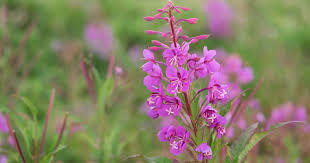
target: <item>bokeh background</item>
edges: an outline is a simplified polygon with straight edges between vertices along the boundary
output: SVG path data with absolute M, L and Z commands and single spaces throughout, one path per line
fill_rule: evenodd
M 168 146 L 158 141 L 156 134 L 162 123 L 162 119 L 152 121 L 147 115 L 144 104 L 150 92 L 143 86 L 143 79 L 145 75 L 140 68 L 143 63 L 141 51 L 151 45 L 151 40 L 159 38 L 152 36 L 146 35 L 143 30 L 158 29 L 166 29 L 165 23 L 144 21 L 143 17 L 155 14 L 156 9 L 165 5 L 167 1 L 140 0 L 0 0 L 0 7 L 0 51 L 0 103 L 17 112 L 15 116 L 24 117 L 27 112 L 26 105 L 17 98 L 17 96 L 27 97 L 38 109 L 38 121 L 43 124 L 52 87 L 56 89 L 56 98 L 48 133 L 48 141 L 53 142 L 57 127 L 65 112 L 69 112 L 69 128 L 64 139 L 65 149 L 56 156 L 56 161 L 70 162 L 105 161 L 139 161 L 134 159 L 125 160 L 128 156 L 139 154 L 147 156 L 169 155 Z M 254 76 L 253 81 L 248 84 L 242 85 L 242 90 L 254 88 L 260 79 L 264 77 L 264 82 L 255 96 L 260 105 L 259 109 L 266 121 L 270 120 L 274 108 L 281 108 L 283 103 L 304 108 L 303 120 L 307 121 L 310 105 L 310 2 L 306 0 L 186 0 L 174 0 L 177 5 L 189 7 L 193 9 L 183 14 L 183 17 L 196 17 L 200 20 L 194 25 L 183 25 L 184 32 L 191 36 L 202 34 L 211 34 L 211 37 L 192 46 L 191 51 L 202 52 L 202 47 L 206 45 L 210 49 L 216 49 L 223 54 L 240 56 L 244 64 L 252 68 Z M 309 127 L 290 126 L 278 131 L 270 137 L 263 140 L 261 144 L 252 151 L 248 161 L 266 162 L 310 162 Z M 83 57 L 88 58 L 92 56 L 97 73 L 102 77 L 102 84 L 105 82 L 111 58 L 115 57 L 115 62 L 113 70 L 114 81 L 114 88 L 105 105 L 104 119 L 93 121 L 97 108 L 92 104 L 80 66 L 80 62 Z M 17 159 L 17 155 L 12 153 L 13 149 L 8 146 L 2 145 L 0 153 L 13 161 Z M 95 138 L 94 125 L 101 126 L 102 132 L 103 145 L 99 148 Z M 6 133 L 0 133 L 1 143 L 6 141 Z M 291 114 L 296 112 L 292 106 Z M 240 135 L 241 130 L 234 135 Z M 249 108 L 249 115 L 253 111 Z M 250 93 L 246 92 L 245 97 Z

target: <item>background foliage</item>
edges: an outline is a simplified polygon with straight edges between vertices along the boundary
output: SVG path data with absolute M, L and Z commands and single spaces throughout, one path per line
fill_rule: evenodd
M 2 0 L 0 7 L 7 6 L 7 29 L 2 23 L 0 29 L 0 38 L 6 38 L 6 28 L 10 34 L 0 58 L 0 101 L 2 105 L 13 108 L 15 112 L 14 116 L 30 115 L 26 104 L 17 98 L 26 96 L 37 109 L 37 120 L 42 129 L 47 110 L 51 89 L 56 88 L 56 97 L 46 144 L 52 144 L 56 141 L 54 137 L 56 125 L 61 121 L 67 111 L 70 115 L 68 126 L 75 124 L 81 124 L 81 128 L 73 134 L 66 132 L 63 142 L 67 147 L 55 156 L 55 160 L 66 162 L 105 161 L 109 160 L 117 162 L 135 154 L 142 154 L 148 156 L 169 155 L 168 149 L 164 144 L 160 144 L 156 137 L 159 120 L 154 122 L 143 111 L 143 104 L 148 94 L 142 82 L 144 74 L 140 69 L 141 61 L 133 62 L 128 51 L 135 46 L 142 49 L 147 47 L 155 37 L 145 35 L 143 31 L 156 27 L 160 28 L 159 24 L 144 22 L 142 17 L 153 14 L 154 9 L 164 5 L 166 1 L 137 0 Z M 262 111 L 265 117 L 269 117 L 273 107 L 288 101 L 310 108 L 310 65 L 310 5 L 308 0 L 262 0 L 258 1 L 236 0 L 228 2 L 234 10 L 236 16 L 233 26 L 233 36 L 224 39 L 212 37 L 193 46 L 194 51 L 201 51 L 202 45 L 207 45 L 210 49 L 217 48 L 225 49 L 229 53 L 238 53 L 249 66 L 254 70 L 255 78 L 252 84 L 247 85 L 243 88 L 253 88 L 260 78 L 264 76 L 264 82 L 256 96 L 260 100 Z M 109 60 L 104 60 L 94 54 L 94 64 L 102 82 L 97 84 L 98 101 L 102 101 L 100 109 L 105 110 L 97 117 L 96 107 L 92 103 L 87 92 L 87 88 L 80 67 L 81 56 L 89 56 L 91 52 L 84 39 L 84 29 L 86 24 L 93 21 L 103 22 L 111 27 L 114 35 L 114 50 L 110 53 L 116 56 L 116 65 L 123 68 L 123 73 L 116 84 L 116 73 L 114 79 L 107 79 L 107 75 Z M 298 137 L 288 134 L 283 138 L 285 148 L 280 151 L 272 148 L 277 148 L 276 144 L 269 144 L 267 138 L 259 147 L 257 158 L 258 162 L 265 160 L 276 160 L 274 153 L 288 161 L 302 160 L 304 162 L 310 162 L 309 152 L 310 146 L 308 142 L 309 134 L 301 133 Z M 180 0 L 176 4 L 192 8 L 190 12 L 186 13 L 185 17 L 195 17 L 200 18 L 196 26 L 185 26 L 187 35 L 195 35 L 203 33 L 209 33 L 207 26 L 207 16 L 204 11 L 205 0 L 194 0 L 190 1 Z M 24 44 L 19 43 L 30 29 L 29 37 Z M 97 130 L 100 130 L 102 141 L 98 147 Z M 8 147 L 0 151 L 6 153 L 14 150 Z M 17 159 L 17 155 L 8 155 L 12 160 Z M 110 95 L 105 95 L 113 87 L 115 88 Z M 278 133 L 288 131 L 278 129 Z M 5 139 L 5 134 L 0 134 L 1 138 Z M 136 161 L 136 159 L 129 159 L 126 161 Z M 142 53 L 137 54 L 142 58 Z M 275 137 L 282 134 L 274 134 Z

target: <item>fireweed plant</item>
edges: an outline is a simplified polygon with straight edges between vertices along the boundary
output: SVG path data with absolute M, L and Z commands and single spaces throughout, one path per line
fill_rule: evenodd
M 188 11 L 190 8 L 175 6 L 170 0 L 164 8 L 156 10 L 160 13 L 153 16 L 145 17 L 145 21 L 163 20 L 169 23 L 171 31 L 167 32 L 160 32 L 151 30 L 145 31 L 148 34 L 159 34 L 170 41 L 172 45 L 168 45 L 156 40 L 151 41 L 154 46 L 144 50 L 143 53 L 144 57 L 147 62 L 142 67 L 143 71 L 149 74 L 144 79 L 144 85 L 152 92 L 150 97 L 147 99 L 147 103 L 150 108 L 148 115 L 154 119 L 163 116 L 163 117 L 172 116 L 182 121 L 183 126 L 176 127 L 171 125 L 161 128 L 157 136 L 161 142 L 168 142 L 170 145 L 170 150 L 172 154 L 177 155 L 181 154 L 187 147 L 192 147 L 192 152 L 196 152 L 197 156 L 197 160 L 212 159 L 212 150 L 209 146 L 215 141 L 219 141 L 225 133 L 224 125 L 228 122 L 216 109 L 219 103 L 226 104 L 229 94 L 229 87 L 223 82 L 219 73 L 220 65 L 214 58 L 216 54 L 216 50 L 210 50 L 206 47 L 203 48 L 203 56 L 201 57 L 196 54 L 189 54 L 190 45 L 204 39 L 208 38 L 210 35 L 201 35 L 194 37 L 190 37 L 185 35 L 181 35 L 182 28 L 181 23 L 186 22 L 190 24 L 195 24 L 198 18 L 178 19 L 172 14 L 175 12 Z M 192 106 L 199 94 L 204 91 L 209 92 L 199 107 L 198 115 L 194 115 Z M 208 86 L 196 92 L 193 91 L 193 82 L 206 77 L 210 78 Z M 165 62 L 156 60 L 152 51 L 161 51 Z M 209 137 L 207 138 L 202 137 L 206 134 L 199 132 L 205 132 L 206 127 Z M 165 76 L 162 70 L 162 68 L 166 70 Z M 214 133 L 216 133 L 217 140 L 215 140 Z
M 144 49 L 143 54 L 146 63 L 142 66 L 142 70 L 148 74 L 144 79 L 144 85 L 151 91 L 151 95 L 147 99 L 147 104 L 149 108 L 148 114 L 151 118 L 155 119 L 159 117 L 172 117 L 179 121 L 182 126 L 177 126 L 169 125 L 162 127 L 158 133 L 158 137 L 161 142 L 167 142 L 170 147 L 170 152 L 174 155 L 180 155 L 186 149 L 193 158 L 200 161 L 214 160 L 215 155 L 227 144 L 221 138 L 226 134 L 225 125 L 229 126 L 234 117 L 228 122 L 224 116 L 228 112 L 227 107 L 230 96 L 230 87 L 225 81 L 220 71 L 220 65 L 214 58 L 216 54 L 216 50 L 210 50 L 205 46 L 203 49 L 203 56 L 189 53 L 190 45 L 202 40 L 207 39 L 210 35 L 202 35 L 191 37 L 181 34 L 182 30 L 181 23 L 186 23 L 193 24 L 197 23 L 198 18 L 178 19 L 172 14 L 190 10 L 189 8 L 176 6 L 170 1 L 162 8 L 157 10 L 159 13 L 153 16 L 148 16 L 144 18 L 146 21 L 163 20 L 169 25 L 171 31 L 165 32 L 150 30 L 145 31 L 146 34 L 153 35 L 159 35 L 167 40 L 167 44 L 155 40 L 151 41 L 154 46 Z M 235 161 L 244 159 L 243 156 L 256 144 L 250 144 L 245 151 L 239 152 L 236 146 L 232 146 L 232 155 L 228 149 L 226 160 Z M 194 84 L 204 78 L 208 78 L 209 82 L 205 88 L 196 88 Z M 247 141 L 258 125 L 254 124 L 245 134 L 242 140 Z M 163 60 L 161 60 L 153 54 L 157 51 L 162 53 Z M 251 94 L 249 98 L 253 98 L 254 95 L 261 83 L 261 81 Z M 246 142 L 241 142 L 240 148 L 246 147 Z M 241 104 L 241 109 L 246 107 L 247 102 Z M 207 92 L 206 97 L 201 97 L 202 92 Z M 277 128 L 285 124 L 283 124 L 273 127 Z M 199 102 L 199 98 L 204 99 Z M 259 137 L 258 141 L 264 137 Z M 219 110 L 220 107 L 224 109 Z

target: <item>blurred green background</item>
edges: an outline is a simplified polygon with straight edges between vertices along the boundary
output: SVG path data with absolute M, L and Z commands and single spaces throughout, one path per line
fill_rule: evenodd
M 5 7 L 7 11 L 7 24 L 3 24 L 4 12 L 1 13 L 1 21 L 0 32 L 3 48 L 0 58 L 0 99 L 1 103 L 21 113 L 26 112 L 25 105 L 16 99 L 15 95 L 27 97 L 39 108 L 39 120 L 43 124 L 52 87 L 56 89 L 56 96 L 52 119 L 48 132 L 53 135 L 56 123 L 62 118 L 65 112 L 70 112 L 70 123 L 78 123 L 83 125 L 83 129 L 75 134 L 66 136 L 64 141 L 67 147 L 56 156 L 56 160 L 67 162 L 84 162 L 97 159 L 120 161 L 131 155 L 143 153 L 148 156 L 167 155 L 167 145 L 159 142 L 156 137 L 159 120 L 152 121 L 142 109 L 149 92 L 143 85 L 144 74 L 139 67 L 143 64 L 141 50 L 151 45 L 151 40 L 158 37 L 145 35 L 144 30 L 163 28 L 163 23 L 144 22 L 143 17 L 155 14 L 155 10 L 165 5 L 167 1 L 140 0 L 0 0 L 0 7 L 3 11 Z M 310 0 L 226 0 L 234 11 L 234 20 L 232 24 L 232 35 L 226 38 L 211 37 L 192 46 L 190 50 L 202 52 L 202 46 L 207 45 L 209 49 L 221 48 L 230 53 L 238 53 L 247 64 L 253 68 L 255 78 L 253 82 L 243 88 L 253 88 L 261 77 L 265 80 L 256 97 L 260 100 L 263 114 L 268 118 L 273 107 L 288 101 L 310 108 Z M 93 115 L 96 109 L 91 103 L 80 67 L 80 61 L 83 56 L 93 55 L 95 68 L 105 81 L 109 60 L 101 58 L 92 52 L 85 41 L 84 35 L 85 25 L 92 22 L 103 22 L 112 29 L 114 37 L 112 55 L 116 56 L 115 64 L 123 69 L 123 74 L 119 77 L 119 81 L 106 107 L 105 119 L 98 123 L 103 125 L 104 148 L 103 153 L 96 153 L 96 140 L 91 140 L 91 135 L 95 135 L 91 128 Z M 188 7 L 192 9 L 181 17 L 196 17 L 200 20 L 194 25 L 184 25 L 183 29 L 190 36 L 210 33 L 207 26 L 207 16 L 203 9 L 207 0 L 174 0 L 177 5 Z M 286 139 L 287 148 L 283 149 L 283 154 L 297 148 L 299 152 L 293 157 L 302 157 L 305 162 L 310 161 L 310 156 L 304 155 L 303 150 L 309 149 L 309 146 L 301 148 L 303 141 L 308 141 L 309 135 L 302 140 L 297 140 L 290 137 Z M 275 159 L 271 150 L 259 152 L 258 160 L 266 160 L 270 162 Z M 138 61 L 134 62 L 129 52 L 134 47 L 138 47 Z M 28 40 L 21 43 L 26 34 L 30 30 Z M 283 155 L 283 159 L 289 160 L 293 156 Z

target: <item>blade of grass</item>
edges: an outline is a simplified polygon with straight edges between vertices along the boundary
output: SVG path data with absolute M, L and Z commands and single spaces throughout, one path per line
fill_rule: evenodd
M 39 156 L 42 153 L 45 140 L 47 130 L 48 124 L 49 119 L 51 114 L 52 108 L 54 101 L 55 94 L 55 90 L 53 87 L 52 91 L 49 104 L 48 111 L 46 117 L 43 131 L 40 144 L 39 151 Z
M 56 144 L 54 148 L 54 151 L 57 149 L 61 141 L 64 131 L 66 127 L 68 115 L 68 111 L 65 115 L 65 117 L 63 121 L 59 136 L 58 137 Z

